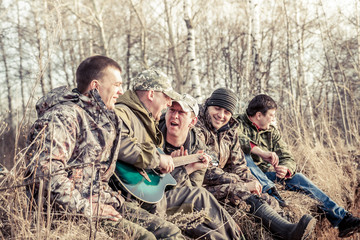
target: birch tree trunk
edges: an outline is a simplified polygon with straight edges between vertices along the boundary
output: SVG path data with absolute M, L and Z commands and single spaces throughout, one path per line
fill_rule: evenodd
M 66 52 L 63 41 L 60 42 L 60 46 L 62 53 L 62 65 L 65 76 L 65 79 L 68 86 L 70 87 L 74 86 L 72 84 L 72 82 L 70 82 L 70 80 L 67 68 L 68 68 L 68 66 L 66 56 Z
M 106 55 L 104 56 L 109 56 L 108 47 L 108 43 L 106 33 L 104 28 L 103 13 L 101 9 L 100 11 L 98 4 L 97 6 L 96 0 L 92 0 L 92 2 L 95 12 L 95 19 L 97 24 L 98 30 L 100 34 L 101 45 L 100 49 L 102 50 L 102 54 Z
M 142 64 L 145 69 L 148 69 L 147 56 L 147 32 L 146 21 L 142 14 L 140 14 L 138 10 L 133 3 L 133 1 L 131 0 L 129 0 L 131 5 L 131 6 L 136 14 L 141 26 L 141 34 L 140 38 L 141 50 L 141 56 Z
M 85 58 L 83 43 L 82 37 L 83 33 L 82 26 L 81 27 L 81 22 L 77 17 L 76 22 L 76 29 L 78 40 L 78 45 L 79 49 L 78 56 L 80 60 L 84 58 Z M 74 0 L 74 10 L 78 15 L 79 11 L 79 7 L 80 8 L 79 4 L 79 0 Z M 90 56 L 92 56 L 92 52 L 90 52 Z M 92 50 L 92 44 L 90 49 Z M 92 41 L 91 39 L 90 42 Z
M 201 103 L 203 99 L 201 94 L 201 90 L 199 78 L 196 58 L 195 43 L 195 32 L 192 21 L 191 20 L 191 14 L 190 1 L 188 0 L 184 0 L 184 20 L 186 24 L 188 32 L 187 45 L 187 52 L 190 69 L 190 78 L 187 85 L 188 85 L 190 92 L 192 89 L 192 95 Z
M 252 0 L 253 2 L 253 13 L 252 11 L 253 19 L 252 17 L 253 23 L 253 32 L 252 36 L 253 44 L 253 54 L 254 60 L 253 58 L 254 63 L 253 67 L 254 73 L 254 78 L 253 93 L 258 94 L 262 92 L 262 83 L 261 79 L 262 79 L 261 67 L 260 46 L 260 18 L 259 20 L 260 14 L 260 10 L 259 1 L 257 0 Z
M 35 33 L 37 50 L 38 52 L 37 53 L 38 71 L 38 78 L 40 81 L 41 89 L 43 97 L 46 93 L 46 88 L 44 80 L 44 75 L 43 77 L 44 72 L 43 59 L 43 45 L 41 39 L 40 32 L 40 28 L 38 18 L 38 10 L 36 6 L 37 5 L 33 6 L 33 14 L 35 26 Z
M 49 28 L 48 15 L 46 12 L 46 11 L 48 8 L 47 0 L 44 0 L 44 12 L 43 17 L 45 25 L 46 43 L 47 53 L 46 58 L 47 56 L 47 72 L 49 87 L 51 89 L 53 89 L 52 76 L 52 70 L 51 51 L 51 44 L 52 40 L 50 34 Z
M 250 78 L 250 73 L 252 58 L 252 43 L 253 43 L 252 39 L 252 35 L 253 15 L 253 8 L 252 1 L 250 0 L 247 3 L 247 9 L 249 14 L 248 19 L 248 29 L 247 48 L 247 56 L 245 72 L 244 80 L 245 84 L 245 91 L 241 91 L 243 93 L 247 92 L 246 96 L 244 96 L 245 94 L 239 97 L 242 99 L 246 99 L 249 95 L 252 95 L 250 87 L 252 84 L 251 85 L 252 80 Z
M 168 26 L 169 39 L 170 45 L 170 50 L 173 56 L 174 60 L 173 62 L 174 62 L 175 73 L 177 82 L 177 91 L 181 93 L 183 92 L 183 77 L 180 70 L 180 63 L 178 58 L 178 54 L 177 54 L 175 41 L 173 32 L 171 15 L 170 15 L 168 7 L 167 0 L 164 0 L 165 12 L 166 17 L 166 21 Z

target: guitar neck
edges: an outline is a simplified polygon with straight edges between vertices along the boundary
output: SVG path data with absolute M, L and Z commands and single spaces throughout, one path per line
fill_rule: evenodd
M 186 165 L 192 163 L 199 162 L 200 160 L 200 156 L 202 156 L 202 154 L 191 154 L 191 155 L 176 157 L 173 158 L 175 168 L 176 167 Z

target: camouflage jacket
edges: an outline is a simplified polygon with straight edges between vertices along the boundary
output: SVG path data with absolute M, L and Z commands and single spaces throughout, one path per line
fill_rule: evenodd
M 108 186 L 108 181 L 114 171 L 119 145 L 119 130 L 122 124 L 113 111 L 108 111 L 96 89 L 91 91 L 88 96 L 83 95 L 75 90 L 71 91 L 64 87 L 59 87 L 50 92 L 38 101 L 36 107 L 38 118 L 31 128 L 27 144 L 29 148 L 27 155 L 32 176 L 38 179 L 42 176 L 49 180 L 51 195 L 52 199 L 60 206 L 72 212 L 83 213 L 90 217 L 90 197 L 93 202 L 101 202 L 119 208 L 124 200 L 119 194 L 111 190 Z M 45 186 L 45 191 L 49 188 Z
M 171 172 L 172 176 L 177 180 L 179 186 L 196 186 L 201 187 L 203 183 L 206 169 L 198 170 L 188 175 L 183 165 L 175 168 L 173 172 Z M 188 154 L 194 154 L 201 150 L 205 150 L 206 146 L 205 145 L 200 138 L 201 132 L 196 128 L 191 128 L 187 136 L 187 138 L 183 146 L 185 150 L 188 150 Z M 164 137 L 164 141 L 163 148 L 165 154 L 170 154 L 174 151 L 180 149 L 180 147 L 176 147 L 166 142 L 166 127 L 165 120 L 164 116 L 162 116 L 159 123 L 159 127 Z
M 211 123 L 211 119 L 205 106 L 201 106 L 197 127 L 202 131 L 204 139 L 203 140 L 207 147 L 206 152 L 218 161 L 218 166 L 208 168 L 205 178 L 205 183 L 209 185 L 215 185 L 236 182 L 250 182 L 256 180 L 247 167 L 245 158 L 240 146 L 239 138 L 236 130 L 238 126 L 238 122 L 233 118 L 231 118 L 228 124 L 218 130 L 214 129 Z
M 246 114 L 241 114 L 236 117 L 240 124 L 238 129 L 240 136 L 240 140 L 242 148 L 246 153 L 250 153 L 251 146 L 250 145 L 250 141 L 252 142 L 262 149 L 269 151 L 274 152 L 278 155 L 279 159 L 279 165 L 287 166 L 293 176 L 296 169 L 296 164 L 292 155 L 288 149 L 286 143 L 282 140 L 280 132 L 274 126 L 270 125 L 270 129 L 266 130 L 259 130 L 253 124 Z M 255 154 L 251 154 L 254 161 L 264 172 L 268 171 L 271 165 L 271 164 L 265 161 Z
M 128 163 L 142 169 L 152 169 L 158 167 L 160 162 L 160 154 L 157 150 L 157 147 L 162 147 L 163 143 L 163 138 L 162 134 L 158 128 L 157 123 L 148 111 L 143 105 L 134 91 L 128 89 L 125 94 L 119 97 L 116 105 L 115 112 L 123 120 L 123 126 L 121 132 L 121 141 L 118 160 Z

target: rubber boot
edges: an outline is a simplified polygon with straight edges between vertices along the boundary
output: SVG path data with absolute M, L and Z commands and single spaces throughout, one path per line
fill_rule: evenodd
M 301 240 L 305 239 L 310 236 L 314 228 L 316 223 L 316 219 L 309 215 L 304 215 L 297 224 L 293 224 L 283 218 L 273 209 L 265 202 L 256 195 L 253 195 L 245 201 L 251 206 L 250 213 L 256 216 L 261 219 L 263 226 L 268 229 L 271 233 L 277 237 L 282 239 L 297 240 Z

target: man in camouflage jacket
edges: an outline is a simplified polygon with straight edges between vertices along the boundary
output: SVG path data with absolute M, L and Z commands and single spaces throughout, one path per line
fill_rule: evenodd
M 123 218 L 136 219 L 137 216 L 151 219 L 152 215 L 143 210 L 138 216 L 131 215 L 121 216 L 120 212 L 124 206 L 124 199 L 119 193 L 114 191 L 108 186 L 108 182 L 113 173 L 120 145 L 119 137 L 122 123 L 113 110 L 116 99 L 123 92 L 122 88 L 121 67 L 113 60 L 103 56 L 94 56 L 84 60 L 79 66 L 76 73 L 77 88 L 71 91 L 66 87 L 58 87 L 39 100 L 36 106 L 38 118 L 31 128 L 28 139 L 28 147 L 27 156 L 29 163 L 29 175 L 36 179 L 35 190 L 35 196 L 41 193 L 39 181 L 44 180 L 44 192 L 50 190 L 51 204 L 55 201 L 56 208 L 83 215 L 90 218 L 97 216 L 107 220 L 102 221 L 103 224 L 112 226 L 112 232 L 118 228 L 120 234 L 128 227 L 133 230 L 134 237 L 142 239 L 157 239 L 151 232 Z M 163 224 L 163 220 L 158 218 L 154 220 Z
M 274 187 L 274 180 L 285 184 L 287 190 L 298 191 L 302 192 L 319 201 L 321 205 L 318 207 L 325 212 L 327 218 L 334 227 L 339 227 L 339 237 L 348 237 L 355 233 L 360 231 L 360 219 L 353 216 L 342 207 L 339 206 L 328 196 L 303 174 L 295 172 L 296 168 L 296 164 L 293 156 L 284 141 L 282 140 L 280 132 L 272 124 L 275 118 L 275 114 L 277 109 L 277 104 L 270 96 L 263 94 L 254 97 L 249 104 L 245 114 L 237 116 L 237 120 L 240 122 L 239 131 L 242 148 L 247 155 L 247 163 L 253 173 L 259 180 L 265 192 Z M 276 172 L 270 171 L 272 165 Z
M 164 137 L 164 141 L 163 150 L 165 154 L 172 155 L 173 157 L 186 155 L 189 154 L 195 154 L 207 148 L 201 140 L 201 133 L 195 126 L 199 109 L 196 99 L 187 94 L 183 94 L 180 100 L 171 102 L 172 104 L 161 118 L 159 124 L 159 128 Z M 195 163 L 177 167 L 171 173 L 176 179 L 178 185 L 196 186 L 201 187 L 203 183 L 206 170 L 208 165 L 208 161 Z
M 163 136 L 158 127 L 158 122 L 164 109 L 171 106 L 172 99 L 179 99 L 180 95 L 173 91 L 168 78 L 165 74 L 158 70 L 154 69 L 150 69 L 142 72 L 136 77 L 133 90 L 128 90 L 123 96 L 119 97 L 116 107 L 116 114 L 123 120 L 123 124 L 118 161 L 122 161 L 141 169 L 148 169 L 159 168 L 162 173 L 171 173 L 174 169 L 173 158 L 169 155 L 160 154 L 158 148 L 162 148 L 164 141 Z M 224 221 L 215 199 L 203 188 L 186 186 L 182 186 L 165 191 L 165 195 L 160 202 L 152 205 L 144 204 L 142 206 L 150 211 L 154 213 L 171 215 L 177 213 L 191 213 L 198 212 L 202 210 L 206 211 L 207 216 L 204 222 L 198 223 L 195 226 L 184 229 L 186 235 L 193 238 L 226 239 L 239 239 L 240 235 L 237 229 L 230 229 L 228 224 Z M 174 235 L 174 239 L 181 237 Z M 117 181 L 115 176 L 114 183 Z
M 250 213 L 256 215 L 261 221 L 264 227 L 268 228 L 272 234 L 283 239 L 305 239 L 312 231 L 317 221 L 309 215 L 304 215 L 300 220 L 298 224 L 291 224 L 280 216 L 264 199 L 270 200 L 267 194 L 261 194 L 262 187 L 258 181 L 251 173 L 247 166 L 240 144 L 238 132 L 238 121 L 232 117 L 237 104 L 237 98 L 234 92 L 229 89 L 223 88 L 219 88 L 212 93 L 210 97 L 205 102 L 200 111 L 198 126 L 201 130 L 204 136 L 204 141 L 207 147 L 206 152 L 214 157 L 213 166 L 209 167 L 205 175 L 205 187 L 220 201 L 224 202 L 229 201 L 234 206 L 241 206 L 240 203 L 245 202 L 250 205 L 250 209 L 245 209 Z
M 195 126 L 199 109 L 197 101 L 188 94 L 183 94 L 180 100 L 174 101 L 160 121 L 159 127 L 163 134 L 164 138 L 164 143 L 163 148 L 165 154 L 171 154 L 172 157 L 185 156 L 189 154 L 203 153 L 206 146 L 201 140 L 201 133 Z M 205 173 L 211 157 L 205 154 L 203 161 L 193 163 L 182 166 L 178 166 L 170 173 L 177 181 L 177 187 L 192 186 L 201 187 L 203 183 Z M 208 213 L 213 222 L 218 222 L 219 226 L 225 225 L 225 231 L 223 234 L 222 238 L 234 239 L 238 235 L 236 234 L 237 228 L 236 224 L 228 212 L 222 208 L 215 198 L 210 194 L 207 196 L 210 208 Z M 171 191 L 169 191 L 165 194 L 171 196 Z M 214 238 L 211 234 L 209 236 Z
M 211 117 L 208 112 L 208 108 L 212 103 L 210 99 L 200 108 L 199 119 L 197 126 L 202 132 L 203 140 L 207 147 L 206 152 L 213 157 L 213 165 L 209 167 L 206 173 L 204 183 L 209 191 L 215 195 L 218 200 L 223 200 L 228 199 L 234 205 L 238 205 L 241 201 L 247 199 L 252 193 L 261 194 L 261 187 L 258 181 L 251 173 L 246 164 L 244 156 L 240 146 L 238 135 L 236 130 L 238 126 L 238 122 L 232 116 L 231 112 L 227 110 L 230 114 L 228 117 L 227 123 L 218 129 L 212 123 Z

